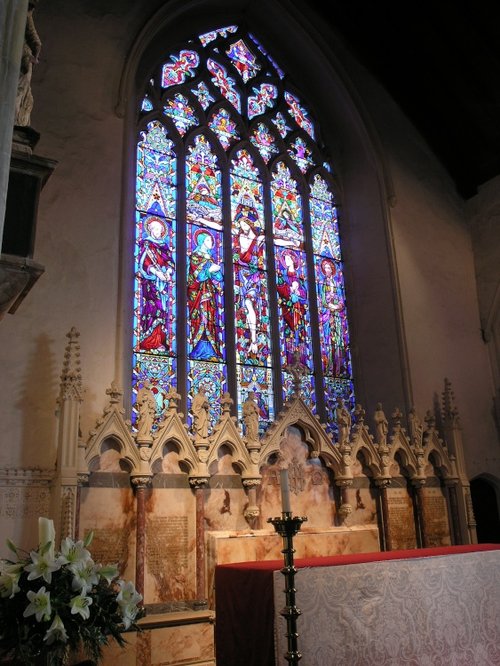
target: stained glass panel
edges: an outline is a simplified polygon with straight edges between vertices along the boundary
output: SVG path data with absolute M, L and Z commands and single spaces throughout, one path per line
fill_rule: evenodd
M 211 425 L 213 426 L 220 417 L 221 413 L 220 401 L 223 394 L 227 389 L 227 378 L 226 376 L 227 368 L 224 364 L 199 361 L 188 361 L 188 387 L 189 407 L 192 403 L 193 397 L 199 392 L 200 388 L 204 389 L 210 406 L 209 411 Z
M 237 26 L 226 26 L 228 27 L 218 29 L 204 34 L 199 37 L 201 43 L 205 46 L 216 39 L 219 36 L 225 37 L 229 34 L 234 33 L 238 30 Z
M 222 361 L 225 357 L 224 322 L 223 273 L 223 248 L 222 233 L 188 224 L 188 252 L 187 285 L 188 357 L 193 360 L 210 361 Z
M 182 50 L 177 56 L 173 55 L 169 58 L 171 62 L 163 64 L 162 73 L 162 87 L 165 88 L 183 83 L 189 78 L 193 77 L 196 69 L 199 64 L 199 57 L 195 50 Z
M 157 414 L 159 418 L 164 414 L 168 406 L 167 394 L 170 386 L 176 386 L 176 359 L 167 357 L 153 356 L 146 354 L 138 353 L 134 354 L 133 363 L 132 379 L 133 385 L 133 400 L 134 404 L 138 389 L 148 384 L 154 396 L 157 404 Z M 136 420 L 136 414 L 134 409 L 133 414 L 133 424 Z
M 135 349 L 143 351 L 175 355 L 176 350 L 175 337 L 175 311 L 176 297 L 175 274 L 175 247 L 173 222 L 159 216 L 138 214 L 137 231 L 138 242 L 136 246 L 136 284 Z
M 211 94 L 206 84 L 202 81 L 194 88 L 190 91 L 195 95 L 203 109 L 205 110 L 209 107 L 210 103 L 214 102 L 215 98 Z
M 294 359 L 294 352 L 299 352 L 301 362 L 312 370 L 311 334 L 309 316 L 306 258 L 304 253 L 288 248 L 277 248 L 276 250 L 276 283 L 278 295 L 280 342 L 280 352 L 283 366 L 292 363 Z
M 321 355 L 324 375 L 346 378 L 350 376 L 349 341 L 342 272 L 340 264 L 328 258 L 315 257 L 317 294 L 318 295 L 319 327 L 321 346 Z
M 164 114 L 172 119 L 177 129 L 181 135 L 184 135 L 189 128 L 197 125 L 198 121 L 193 109 L 188 103 L 188 99 L 179 93 L 177 93 L 173 98 L 169 99 L 164 107 Z
M 278 130 L 282 138 L 285 138 L 291 130 L 287 123 L 285 118 L 281 112 L 278 112 L 274 118 L 272 118 L 272 122 L 274 123 Z
M 272 156 L 278 154 L 279 151 L 274 137 L 264 123 L 259 123 L 252 133 L 250 137 L 251 142 L 258 150 L 266 163 L 270 160 Z
M 226 149 L 234 142 L 240 138 L 240 137 L 237 131 L 236 124 L 226 109 L 222 108 L 215 113 L 214 113 L 209 121 L 209 126 L 216 134 L 223 147 Z
M 198 135 L 195 140 L 194 145 L 188 147 L 188 156 L 186 160 L 187 178 L 186 182 L 187 212 L 187 219 L 194 222 L 208 226 L 218 230 L 222 229 L 221 184 L 221 173 L 217 166 L 217 158 L 213 153 L 210 145 L 204 135 Z
M 260 85 L 259 87 L 253 87 L 252 90 L 254 95 L 248 95 L 248 116 L 250 119 L 262 113 L 268 108 L 273 108 L 275 105 L 275 101 L 277 98 L 277 88 L 272 84 L 265 83 Z
M 238 417 L 241 421 L 242 415 L 242 407 L 243 403 L 247 398 L 250 392 L 254 392 L 259 409 L 260 415 L 259 429 L 262 433 L 266 430 L 268 425 L 273 422 L 275 417 L 274 402 L 274 395 L 272 381 L 272 373 L 271 369 L 262 367 L 237 365 L 238 405 Z
M 241 112 L 241 105 L 240 96 L 236 89 L 234 79 L 229 77 L 225 68 L 214 60 L 208 57 L 207 63 L 207 67 L 213 76 L 211 79 L 215 86 L 217 86 L 220 90 L 222 95 L 235 107 L 238 112 Z
M 314 163 L 311 157 L 311 151 L 303 139 L 297 136 L 297 139 L 291 144 L 291 148 L 287 151 L 292 158 L 297 164 L 302 172 L 305 173 Z
M 241 38 L 231 45 L 226 52 L 233 64 L 245 83 L 257 74 L 260 69 L 255 57 Z
M 296 96 L 288 92 L 285 92 L 285 99 L 288 105 L 290 113 L 298 125 L 303 129 L 314 139 L 314 127 L 312 121 L 308 117 L 308 113 L 301 105 Z
M 340 242 L 336 208 L 333 203 L 333 197 L 330 192 L 326 189 L 326 182 L 317 174 L 311 188 L 310 209 L 312 230 L 313 252 L 316 254 L 331 258 L 340 261 Z
M 277 246 L 289 247 L 299 249 L 303 249 L 302 209 L 301 198 L 298 192 L 296 181 L 292 178 L 289 170 L 284 163 L 280 162 L 277 167 L 271 186 L 272 200 L 274 241 Z

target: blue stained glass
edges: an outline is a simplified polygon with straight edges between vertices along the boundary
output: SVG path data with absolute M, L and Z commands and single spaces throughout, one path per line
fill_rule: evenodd
M 191 106 L 189 106 L 187 98 L 178 93 L 173 98 L 168 100 L 164 110 L 165 115 L 172 118 L 177 129 L 181 135 L 184 135 L 189 128 L 198 124 L 197 118 Z
M 315 400 L 314 377 L 309 374 L 307 374 L 302 377 L 300 384 L 300 394 L 304 401 L 312 410 L 314 412 L 316 411 L 315 404 Z M 291 374 L 285 371 L 282 375 L 283 399 L 286 400 L 290 400 L 293 396 L 295 392 L 294 380 Z
M 223 394 L 227 389 L 227 366 L 223 364 L 199 361 L 188 361 L 188 389 L 189 407 L 192 403 L 193 398 L 202 387 L 204 389 L 210 406 L 209 412 L 211 425 L 213 426 L 221 416 L 221 398 Z
M 175 169 L 176 163 L 174 153 L 163 153 L 153 150 L 145 149 L 143 145 L 139 144 L 137 152 L 136 204 L 137 209 L 162 216 L 175 217 L 176 195 Z
M 325 398 L 327 417 L 326 422 L 327 430 L 331 432 L 335 430 L 335 412 L 338 399 L 342 398 L 349 411 L 353 411 L 355 407 L 355 399 L 353 383 L 350 379 L 342 379 L 329 377 L 325 377 Z
M 153 105 L 151 101 L 148 97 L 147 94 L 143 99 L 141 107 L 142 112 L 148 112 L 153 110 Z
M 191 360 L 212 361 L 221 361 L 225 358 L 224 331 L 223 265 L 222 234 L 205 228 L 188 225 L 189 242 L 187 276 L 188 338 L 188 355 Z
M 157 405 L 157 421 L 161 420 L 168 406 L 168 401 L 166 397 L 170 386 L 176 386 L 176 359 L 168 357 L 152 356 L 148 354 L 140 353 L 136 353 L 133 357 L 133 371 L 132 375 L 133 389 L 133 403 L 135 404 L 138 389 L 147 384 L 148 384 L 155 398 Z M 132 413 L 132 422 L 136 423 L 137 416 L 135 408 Z
M 253 87 L 252 90 L 255 94 L 248 97 L 248 115 L 250 119 L 257 115 L 262 114 L 268 108 L 274 107 L 278 92 L 275 85 L 265 83 L 267 84 L 262 84 L 258 87 Z
M 264 433 L 269 424 L 273 422 L 275 417 L 273 392 L 272 373 L 272 369 L 253 366 L 237 365 L 238 402 L 238 418 L 242 420 L 242 407 L 243 403 L 247 398 L 249 393 L 254 392 L 260 412 L 259 430 Z
M 211 94 L 206 84 L 203 81 L 198 83 L 197 87 L 190 90 L 197 98 L 201 106 L 205 110 L 209 107 L 210 103 L 215 101 L 214 97 Z

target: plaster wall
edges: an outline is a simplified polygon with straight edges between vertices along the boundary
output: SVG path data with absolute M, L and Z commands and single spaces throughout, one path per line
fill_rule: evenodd
M 342 228 L 352 321 L 353 349 L 360 399 L 370 420 L 376 401 L 382 401 L 388 415 L 396 405 L 405 411 L 413 403 L 422 416 L 442 390 L 444 377 L 451 379 L 463 425 L 469 475 L 485 470 L 500 475 L 498 456 L 491 466 L 491 448 L 498 445 L 491 412 L 491 382 L 487 352 L 481 338 L 472 247 L 462 203 L 445 173 L 399 110 L 332 36 L 291 10 L 287 28 L 301 34 L 304 43 L 314 48 L 309 71 L 301 67 L 297 43 L 277 44 L 276 57 L 292 72 L 317 111 L 339 175 L 342 199 Z M 108 3 L 54 0 L 39 7 L 35 22 L 44 46 L 33 80 L 34 106 L 31 125 L 42 135 L 36 152 L 59 162 L 41 195 L 34 259 L 47 269 L 14 316 L 6 316 L 0 326 L 2 388 L 0 466 L 52 466 L 55 459 L 56 401 L 67 333 L 73 325 L 80 331 L 81 359 L 85 391 L 81 420 L 82 435 L 85 440 L 107 402 L 106 390 L 114 379 L 127 390 L 127 336 L 131 320 L 127 298 L 131 289 L 131 273 L 123 270 L 123 259 L 128 250 L 122 229 L 128 219 L 124 185 L 131 176 L 124 159 L 129 149 L 126 120 L 115 114 L 120 78 L 129 48 L 147 19 L 164 3 L 150 0 L 141 3 L 112 1 Z M 228 8 L 246 7 L 269 40 L 275 24 L 258 18 L 260 3 L 237 2 Z M 269 3 L 271 19 L 279 14 L 279 4 Z M 182 3 L 171 2 L 173 13 L 181 11 Z M 214 5 L 220 13 L 227 5 L 220 1 Z

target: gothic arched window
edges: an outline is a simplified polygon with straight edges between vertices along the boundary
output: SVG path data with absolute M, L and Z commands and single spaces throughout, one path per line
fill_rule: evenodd
M 343 273 L 337 218 L 334 175 L 318 139 L 319 128 L 291 82 L 254 36 L 232 25 L 203 35 L 177 48 L 153 72 L 142 97 L 138 116 L 133 364 L 133 393 L 148 382 L 156 396 L 159 415 L 164 409 L 167 390 L 173 385 L 188 403 L 201 387 L 205 388 L 216 420 L 222 394 L 227 391 L 236 402 L 238 417 L 248 393 L 253 391 L 259 404 L 263 431 L 294 389 L 287 367 L 299 360 L 304 367 L 303 394 L 324 423 L 331 423 L 337 397 L 354 404 Z

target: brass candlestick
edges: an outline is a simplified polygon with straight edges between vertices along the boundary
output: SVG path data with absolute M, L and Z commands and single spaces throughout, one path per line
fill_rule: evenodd
M 292 665 L 297 666 L 302 655 L 298 649 L 297 617 L 302 613 L 295 603 L 295 595 L 296 591 L 294 581 L 297 570 L 294 564 L 293 554 L 295 551 L 293 547 L 293 537 L 300 529 L 302 523 L 308 520 L 306 517 L 292 517 L 292 512 L 284 511 L 281 518 L 269 518 L 267 522 L 272 523 L 276 531 L 283 539 L 283 544 L 284 566 L 280 571 L 285 577 L 285 584 L 286 606 L 279 612 L 286 619 L 287 627 L 287 651 L 284 656 L 287 661 Z

